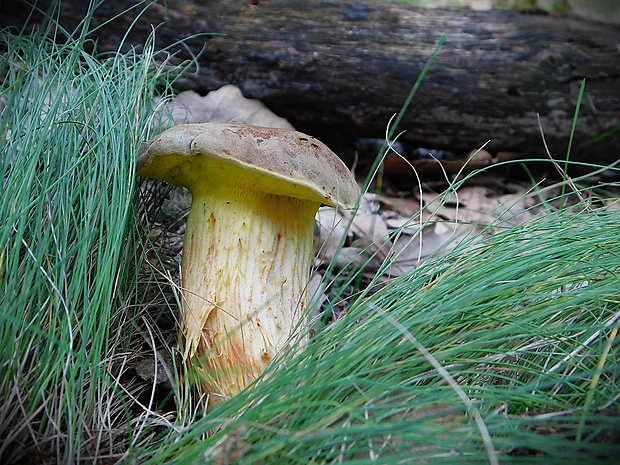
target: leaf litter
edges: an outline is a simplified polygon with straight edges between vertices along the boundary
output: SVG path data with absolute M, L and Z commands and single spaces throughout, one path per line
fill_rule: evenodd
M 366 286 L 380 287 L 391 279 L 409 273 L 422 263 L 449 251 L 465 238 L 481 240 L 501 228 L 519 225 L 545 212 L 560 194 L 560 186 L 549 186 L 532 188 L 531 184 L 481 176 L 482 181 L 462 184 L 453 189 L 455 174 L 469 172 L 463 169 L 467 162 L 445 162 L 425 160 L 417 166 L 392 155 L 386 158 L 388 168 L 383 174 L 382 191 L 364 193 L 356 212 L 342 211 L 329 207 L 320 207 L 316 217 L 314 239 L 314 265 L 308 292 L 311 297 L 311 314 L 328 322 L 339 318 L 347 309 L 349 299 Z M 180 297 L 178 291 L 183 237 L 191 196 L 184 190 L 146 180 L 142 186 L 142 196 L 151 195 L 161 200 L 158 206 L 145 214 L 151 248 L 149 258 L 142 271 L 147 295 L 158 295 L 160 299 L 151 301 L 149 313 L 163 336 L 135 365 L 136 374 L 148 385 L 154 383 L 169 389 L 171 381 L 168 376 L 173 370 L 172 349 L 176 344 L 176 311 Z M 182 92 L 159 107 L 169 124 L 229 121 L 268 127 L 294 128 L 288 121 L 272 113 L 262 102 L 245 98 L 236 86 L 227 85 L 203 97 L 192 91 Z M 331 293 L 324 276 L 332 263 L 336 270 L 361 269 L 362 282 Z M 413 188 L 400 188 L 403 172 L 410 169 L 410 178 L 415 179 L 417 167 L 424 173 L 437 173 L 440 169 L 447 178 L 444 182 L 423 182 Z M 496 162 L 515 158 L 514 154 L 501 153 L 494 159 L 483 149 L 473 149 L 468 159 L 476 169 Z M 324 315 L 326 307 L 330 309 L 330 315 Z M 609 208 L 618 208 L 618 204 L 611 204 Z M 339 302 L 330 302 L 335 295 Z

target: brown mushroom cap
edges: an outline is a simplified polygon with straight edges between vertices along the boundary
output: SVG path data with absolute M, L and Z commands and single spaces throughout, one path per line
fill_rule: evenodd
M 178 124 L 141 146 L 136 174 L 157 179 L 164 179 L 176 185 L 187 187 L 193 193 L 216 183 L 223 183 L 243 189 L 249 188 L 267 193 L 313 201 L 340 208 L 353 208 L 359 196 L 359 188 L 348 168 L 326 145 L 312 137 L 293 130 L 261 127 L 232 123 Z

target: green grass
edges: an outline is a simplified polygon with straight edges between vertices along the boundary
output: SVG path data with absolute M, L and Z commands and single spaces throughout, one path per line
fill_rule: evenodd
M 185 372 L 173 390 L 174 408 L 156 404 L 153 387 L 140 387 L 130 366 L 149 342 L 148 305 L 169 290 L 145 288 L 144 260 L 154 252 L 145 240 L 133 166 L 140 143 L 158 130 L 158 121 L 152 121 L 155 88 L 167 88 L 165 66 L 157 63 L 149 43 L 143 53 L 114 54 L 100 61 L 84 51 L 84 33 L 60 46 L 44 39 L 45 28 L 29 37 L 1 31 L 0 164 L 2 171 L 0 242 L 0 454 L 2 463 L 91 463 L 95 460 L 126 463 L 285 463 L 608 463 L 620 453 L 619 364 L 620 285 L 620 210 L 591 197 L 575 205 L 569 189 L 557 199 L 546 199 L 539 188 L 544 214 L 515 228 L 498 222 L 491 237 L 465 236 L 453 251 L 389 282 L 374 293 L 367 287 L 352 297 L 347 314 L 314 335 L 309 344 L 292 348 L 255 385 L 211 411 L 204 412 Z M 336 271 L 332 280 L 356 283 L 360 275 Z M 146 197 L 147 209 L 156 208 L 161 196 Z M 334 285 L 329 305 L 336 305 L 342 296 Z M 449 197 L 463 180 L 445 192 Z
M 0 37 L 1 62 L 0 177 L 2 184 L 0 191 L 0 344 L 2 348 L 0 388 L 0 453 L 3 463 L 38 462 L 77 463 L 90 456 L 115 454 L 135 439 L 127 397 L 120 389 L 117 380 L 131 340 L 131 309 L 136 303 L 136 278 L 140 257 L 136 223 L 134 164 L 140 142 L 150 135 L 155 85 L 164 81 L 155 65 L 151 43 L 146 44 L 144 53 L 115 54 L 101 61 L 84 51 L 85 33 L 58 46 L 44 36 L 55 27 L 51 24 L 30 36 L 2 30 Z
M 160 450 L 137 455 L 153 464 L 166 460 L 180 464 L 194 463 L 206 456 L 213 462 L 227 454 L 237 454 L 236 463 L 373 463 L 416 463 L 426 461 L 450 463 L 493 463 L 493 459 L 521 463 L 606 463 L 619 453 L 620 416 L 618 410 L 619 375 L 617 329 L 620 322 L 620 294 L 618 283 L 620 240 L 617 226 L 620 216 L 617 210 L 603 208 L 578 212 L 564 210 L 548 214 L 518 227 L 507 228 L 484 241 L 466 240 L 453 251 L 393 281 L 375 293 L 356 300 L 345 316 L 315 336 L 309 345 L 284 358 L 260 383 L 188 426 L 182 433 L 164 439 Z

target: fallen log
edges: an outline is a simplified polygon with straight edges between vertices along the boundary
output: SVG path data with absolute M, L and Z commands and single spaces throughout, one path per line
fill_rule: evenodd
M 464 154 L 490 140 L 488 152 L 515 151 L 531 156 L 545 157 L 537 114 L 552 154 L 558 158 L 564 158 L 582 78 L 587 80 L 575 135 L 573 159 L 606 164 L 618 160 L 620 113 L 620 27 L 575 18 L 501 10 L 488 11 L 421 9 L 401 4 L 362 0 L 313 0 L 299 1 L 269 0 L 254 6 L 246 1 L 174 2 L 170 8 L 155 4 L 136 20 L 125 46 L 142 44 L 154 26 L 159 49 L 193 35 L 200 34 L 171 49 L 177 61 L 198 56 L 199 67 L 179 81 L 179 87 L 204 93 L 229 83 L 239 86 L 247 97 L 260 99 L 276 113 L 288 119 L 297 129 L 313 134 L 343 153 L 351 152 L 358 137 L 383 137 L 390 117 L 400 109 L 414 83 L 445 32 L 449 31 L 448 38 L 417 92 L 399 127 L 407 132 L 399 139 L 407 145 L 449 149 Z M 108 24 L 98 32 L 98 50 L 114 50 L 141 9 L 136 9 Z M 95 24 L 101 24 L 135 2 L 127 0 L 108 0 L 95 12 Z M 85 1 L 63 0 L 61 20 L 70 26 L 82 16 Z M 3 1 L 2 23 L 6 24 L 20 15 L 14 10 L 8 14 Z M 598 141 L 597 136 L 612 133 Z

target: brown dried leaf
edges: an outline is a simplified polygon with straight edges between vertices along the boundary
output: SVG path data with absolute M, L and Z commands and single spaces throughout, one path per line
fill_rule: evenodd
M 245 98 L 239 88 L 233 85 L 226 85 L 217 90 L 210 92 L 204 97 L 191 90 L 182 92 L 166 105 L 166 111 L 170 111 L 175 124 L 188 123 L 219 122 L 234 122 L 258 126 L 280 128 L 294 129 L 292 125 L 285 119 L 273 114 L 261 101 Z

